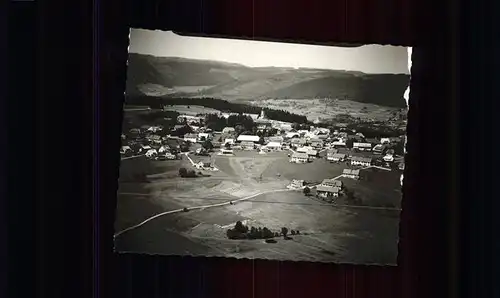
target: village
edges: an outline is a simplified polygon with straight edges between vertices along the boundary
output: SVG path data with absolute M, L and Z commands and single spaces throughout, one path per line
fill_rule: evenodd
M 290 164 L 310 164 L 320 160 L 327 161 L 333 167 L 341 168 L 341 174 L 320 182 L 294 177 L 286 188 L 302 191 L 307 195 L 332 203 L 339 197 L 348 196 L 351 192 L 345 189 L 340 177 L 356 180 L 363 179 L 363 171 L 367 169 L 377 169 L 385 171 L 398 171 L 402 173 L 404 169 L 404 135 L 393 137 L 384 136 L 376 137 L 365 137 L 362 133 L 339 124 L 338 127 L 319 127 L 312 125 L 301 125 L 268 119 L 263 109 L 260 114 L 239 115 L 232 113 L 219 113 L 218 117 L 227 119 L 232 116 L 248 117 L 253 121 L 251 133 L 243 128 L 227 126 L 217 132 L 204 125 L 209 115 L 197 114 L 179 114 L 170 129 L 157 125 L 142 125 L 122 132 L 122 146 L 120 150 L 122 160 L 143 156 L 153 161 L 179 160 L 186 157 L 192 167 L 179 169 L 179 176 L 189 176 L 204 175 L 200 172 L 215 172 L 219 170 L 212 156 L 225 156 L 229 157 L 254 152 L 254 158 L 270 154 L 280 154 L 287 157 Z

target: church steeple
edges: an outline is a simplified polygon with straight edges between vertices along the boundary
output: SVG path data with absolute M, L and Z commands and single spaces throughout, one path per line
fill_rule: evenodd
M 262 109 L 259 117 L 261 119 L 266 119 L 264 109 Z

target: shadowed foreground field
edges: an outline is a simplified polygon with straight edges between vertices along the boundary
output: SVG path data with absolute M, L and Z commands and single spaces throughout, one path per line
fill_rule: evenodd
M 137 228 L 120 235 L 115 240 L 115 249 L 120 252 L 136 252 L 152 254 L 213 256 L 351 263 L 396 264 L 399 223 L 399 211 L 329 206 L 312 197 L 307 197 L 300 191 L 271 192 L 283 188 L 290 179 L 320 180 L 338 176 L 344 166 L 328 163 L 322 159 L 306 165 L 290 164 L 285 152 L 260 156 L 250 152 L 240 152 L 234 157 L 214 157 L 215 163 L 221 170 L 209 178 L 181 179 L 176 174 L 179 166 L 188 166 L 187 160 L 162 162 L 153 162 L 141 159 L 123 162 L 121 171 L 130 174 L 137 170 L 146 171 L 149 177 L 159 177 L 147 183 L 138 184 L 122 183 L 119 192 L 136 191 L 147 195 L 130 197 L 119 195 L 116 227 L 117 231 L 138 223 L 148 217 L 168 210 L 181 209 L 185 206 L 203 206 L 236 200 L 254 193 L 258 194 L 246 201 L 216 207 L 171 214 L 156 218 Z M 396 204 L 400 199 L 400 194 L 388 192 L 398 186 L 397 173 L 373 173 L 367 182 L 345 181 L 346 185 L 356 189 L 367 203 L 381 204 L 377 201 L 384 200 Z M 291 235 L 291 239 L 276 238 L 277 243 L 267 243 L 262 240 L 229 240 L 226 236 L 227 230 L 233 227 L 237 220 L 249 226 L 269 228 L 272 232 L 279 232 L 282 227 L 300 231 L 301 235 Z

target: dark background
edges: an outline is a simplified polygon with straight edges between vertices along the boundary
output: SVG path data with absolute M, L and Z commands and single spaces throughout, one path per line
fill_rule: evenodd
M 8 94 L 6 118 L 8 122 L 8 158 L 1 157 L 7 163 L 8 233 L 8 264 L 9 284 L 7 297 L 187 297 L 447 297 L 451 292 L 488 298 L 496 269 L 492 246 L 486 242 L 492 231 L 491 203 L 496 196 L 489 193 L 488 186 L 494 186 L 494 174 L 492 163 L 496 159 L 491 141 L 495 139 L 493 124 L 484 122 L 495 109 L 491 104 L 493 80 L 480 76 L 496 64 L 491 53 L 495 53 L 495 44 L 486 44 L 480 34 L 463 35 L 459 41 L 454 36 L 453 7 L 445 1 L 391 0 L 309 1 L 222 0 L 217 1 L 91 1 L 43 2 L 36 12 L 30 3 L 10 3 L 9 27 Z M 247 38 L 301 41 L 311 43 L 372 43 L 414 46 L 408 133 L 409 137 L 398 267 L 358 266 L 310 263 L 146 256 L 113 254 L 112 238 L 119 158 L 118 154 L 129 26 L 135 27 Z M 459 67 L 470 67 L 464 75 L 455 61 L 459 54 L 457 41 L 479 51 L 481 46 L 491 52 L 478 53 L 479 60 Z M 469 14 L 486 8 L 477 6 L 467 8 Z M 456 278 L 469 281 L 459 285 Z

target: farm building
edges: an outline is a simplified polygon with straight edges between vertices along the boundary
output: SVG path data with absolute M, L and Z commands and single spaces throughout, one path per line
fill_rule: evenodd
M 224 140 L 224 144 L 228 144 L 228 142 L 231 146 L 232 145 L 235 143 L 235 139 L 231 138 L 227 138 Z
M 313 139 L 309 141 L 310 146 L 317 149 L 321 149 L 323 146 L 323 141 L 321 140 L 315 139 Z
M 270 150 L 277 151 L 277 150 L 281 150 L 282 148 L 282 143 L 280 142 L 269 142 L 265 147 Z
M 242 150 L 252 150 L 256 149 L 256 146 L 254 142 L 248 141 L 244 141 L 240 143 L 240 146 Z
M 306 154 L 310 157 L 308 158 L 314 158 L 318 156 L 318 151 L 313 149 L 309 149 L 311 150 L 307 150 Z
M 210 162 L 200 162 L 196 164 L 195 163 L 195 167 L 198 169 L 208 169 L 212 167 Z
M 192 143 L 196 143 L 198 138 L 198 135 L 196 134 L 187 134 L 185 135 L 184 136 L 184 141 L 188 141 Z
M 150 149 L 146 152 L 145 156 L 147 157 L 151 157 L 154 156 L 158 154 L 157 152 L 158 151 L 154 149 Z
M 161 136 L 157 135 L 151 135 L 147 137 L 148 140 L 154 144 L 161 144 L 162 142 Z
M 391 139 L 389 138 L 381 138 L 380 143 L 381 144 L 387 144 L 391 143 Z
M 132 150 L 130 146 L 122 146 L 120 150 L 120 153 L 123 154 L 127 153 L 132 152 Z
M 198 136 L 199 139 L 202 140 L 207 140 L 212 139 L 212 134 L 204 132 L 203 133 L 199 133 Z
M 255 142 L 253 143 L 259 142 L 260 138 L 259 136 L 253 135 L 239 135 L 237 139 L 238 142 Z
M 351 159 L 351 164 L 353 165 L 370 166 L 372 162 L 372 158 L 366 157 L 357 156 L 353 156 Z
M 384 156 L 383 159 L 385 162 L 393 162 L 394 160 L 394 156 L 392 154 L 388 154 Z
M 290 143 L 292 144 L 290 145 L 297 146 L 302 146 L 306 144 L 306 140 L 304 139 L 298 138 L 294 138 L 292 139 L 291 139 Z
M 163 145 L 165 146 L 161 146 L 158 150 L 158 153 L 162 153 L 166 152 L 171 148 L 167 145 Z
M 354 179 L 359 179 L 359 175 L 360 171 L 359 169 L 344 169 L 343 172 L 342 176 Z
M 148 150 L 153 149 L 148 145 L 142 145 L 141 143 L 139 150 L 140 153 L 148 151 Z
M 305 181 L 303 180 L 297 180 L 296 179 L 292 180 L 292 181 L 288 187 L 288 188 L 293 189 L 299 189 L 303 187 L 304 187 L 305 183 Z
M 311 150 L 313 150 L 313 148 L 309 146 L 305 146 L 297 148 L 297 150 L 296 151 L 300 153 L 306 153 Z
M 332 162 L 343 162 L 346 158 L 346 154 L 337 153 L 327 156 L 327 160 L 328 160 Z
M 326 186 L 319 185 L 316 189 L 317 195 L 318 197 L 325 198 L 338 197 L 340 189 L 337 187 Z
M 297 153 L 293 153 L 290 159 L 290 162 L 293 163 L 305 163 L 309 162 L 309 158 L 308 154 L 304 153 L 295 152 Z
M 328 179 L 324 179 L 320 185 L 328 187 L 339 187 L 337 188 L 342 189 L 343 185 L 342 181 L 338 180 Z
M 353 144 L 353 148 L 362 151 L 370 151 L 372 149 L 372 145 L 371 143 L 367 143 L 355 142 Z
M 234 154 L 233 150 L 227 149 L 221 149 L 219 155 L 232 155 Z
M 334 141 L 330 144 L 334 147 L 344 147 L 346 146 L 346 142 L 343 140 L 336 140 L 338 141 Z
M 373 147 L 373 153 L 376 154 L 382 154 L 386 147 L 386 145 L 381 144 L 377 144 L 377 145 Z

